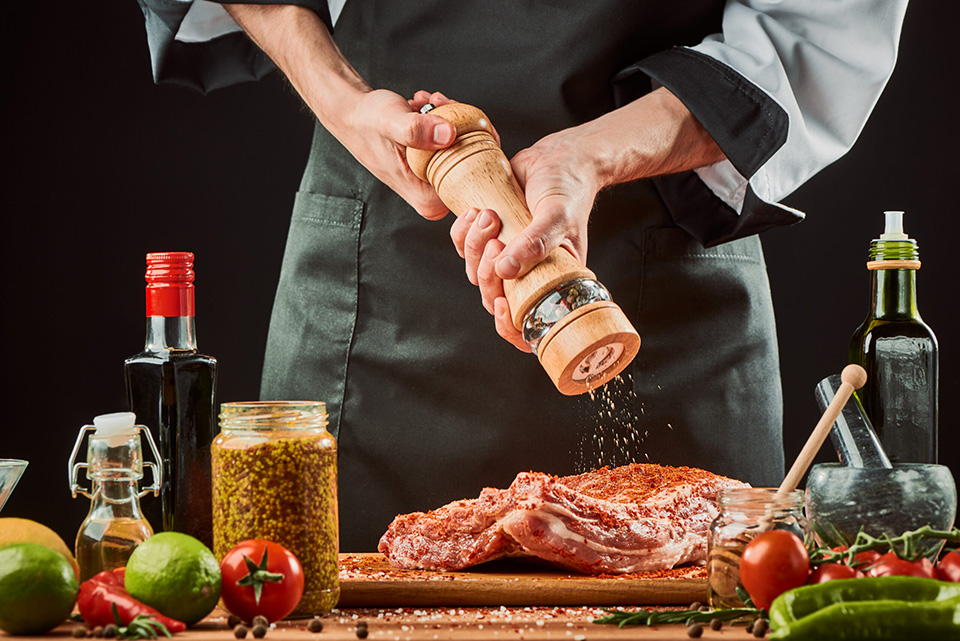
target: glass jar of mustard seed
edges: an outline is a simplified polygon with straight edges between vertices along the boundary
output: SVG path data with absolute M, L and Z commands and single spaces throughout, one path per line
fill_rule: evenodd
M 737 590 L 743 590 L 739 574 L 739 563 L 745 546 L 760 533 L 775 529 L 784 529 L 797 535 L 801 540 L 805 540 L 807 532 L 807 522 L 803 514 L 804 496 L 802 489 L 780 495 L 777 488 L 738 488 L 721 490 L 718 497 L 718 506 L 720 513 L 711 524 L 708 534 L 708 554 L 707 558 L 709 605 L 715 609 L 744 607 Z
M 298 558 L 304 570 L 305 586 L 303 596 L 291 616 L 310 616 L 328 613 L 339 600 L 338 561 L 337 448 L 335 440 L 327 430 L 327 416 L 324 402 L 246 402 L 222 404 L 220 418 L 221 431 L 212 446 L 214 552 L 219 559 L 237 544 L 248 539 L 266 539 L 286 547 Z

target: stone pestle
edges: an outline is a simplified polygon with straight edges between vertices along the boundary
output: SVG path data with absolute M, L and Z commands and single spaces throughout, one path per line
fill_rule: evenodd
M 892 464 L 886 454 L 860 402 L 854 393 L 850 398 L 833 424 L 830 435 L 842 465 L 858 468 L 892 468 Z M 815 396 L 821 411 L 825 410 L 835 396 L 841 384 L 841 376 L 831 375 L 820 382 L 816 387 Z

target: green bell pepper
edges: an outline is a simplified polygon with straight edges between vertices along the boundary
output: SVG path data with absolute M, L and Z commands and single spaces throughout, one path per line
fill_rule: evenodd
M 782 594 L 772 604 L 769 612 L 772 631 L 770 639 L 960 639 L 960 584 L 919 577 L 885 576 L 828 581 L 820 584 L 800 587 Z

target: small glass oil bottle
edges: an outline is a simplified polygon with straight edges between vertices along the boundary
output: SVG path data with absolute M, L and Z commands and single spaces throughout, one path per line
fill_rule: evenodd
M 155 458 L 160 459 L 149 431 L 142 426 L 135 426 L 135 414 L 127 412 L 96 416 L 93 425 L 84 426 L 79 433 L 70 461 L 70 486 L 73 497 L 80 493 L 91 499 L 90 509 L 77 534 L 75 551 L 80 570 L 80 580 L 84 581 L 99 572 L 125 566 L 130 555 L 137 546 L 153 534 L 153 529 L 140 510 L 139 498 L 152 491 L 156 497 L 162 484 L 162 472 L 155 464 L 143 461 L 140 432 L 145 433 Z M 144 465 L 154 470 L 154 483 L 140 492 L 137 484 L 143 476 Z M 91 432 L 88 439 L 87 463 L 75 462 L 86 432 Z M 84 466 L 91 485 L 89 492 L 77 485 L 77 474 Z
M 917 243 L 903 231 L 902 211 L 886 211 L 885 232 L 870 243 L 868 269 L 871 275 L 870 309 L 867 317 L 851 338 L 849 360 L 864 367 L 868 376 L 865 384 L 856 394 L 876 430 L 885 451 L 892 462 L 937 463 L 938 397 L 938 343 L 933 331 L 921 318 L 917 307 L 916 276 L 920 263 Z

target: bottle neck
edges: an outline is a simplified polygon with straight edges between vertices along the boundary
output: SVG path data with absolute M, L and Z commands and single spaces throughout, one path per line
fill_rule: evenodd
M 92 480 L 92 500 L 89 518 L 95 520 L 116 519 L 120 518 L 138 520 L 143 518 L 140 508 L 138 486 L 137 480 L 133 478 L 124 478 L 120 479 L 100 480 Z
M 167 350 L 180 350 L 197 351 L 197 346 L 195 324 L 195 317 L 191 316 L 170 317 L 158 316 L 151 316 L 147 318 L 146 338 L 145 344 L 147 352 L 161 352 Z
M 872 316 L 881 319 L 919 319 L 916 298 L 916 269 L 877 269 L 871 271 L 871 290 Z

